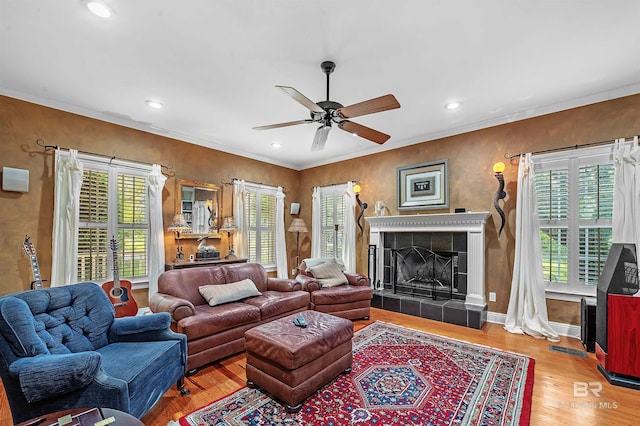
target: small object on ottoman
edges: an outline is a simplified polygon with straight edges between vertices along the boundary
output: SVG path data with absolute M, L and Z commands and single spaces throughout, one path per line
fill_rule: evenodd
M 295 314 L 252 328 L 245 333 L 245 345 L 247 358 L 246 373 L 248 387 L 259 387 L 273 395 L 285 404 L 286 412 L 296 412 L 300 410 L 305 399 L 342 372 L 351 372 L 353 325 L 352 321 L 315 311 L 305 311 L 299 314 Z M 307 323 L 307 328 L 297 327 L 292 321 L 301 315 Z

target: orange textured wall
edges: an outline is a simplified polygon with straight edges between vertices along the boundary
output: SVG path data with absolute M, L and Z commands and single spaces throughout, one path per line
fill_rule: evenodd
M 167 179 L 163 193 L 163 212 L 165 227 L 172 221 L 175 205 L 176 179 L 180 178 L 220 184 L 234 177 L 270 185 L 281 185 L 286 187 L 285 209 L 289 212 L 289 203 L 298 199 L 297 189 L 298 171 L 195 145 L 10 98 L 0 96 L 0 142 L 3 154 L 0 166 L 30 170 L 30 191 L 24 194 L 0 191 L 1 208 L 0 215 L 0 295 L 28 289 L 32 279 L 29 259 L 22 252 L 21 244 L 28 233 L 36 248 L 43 278 L 49 278 L 51 267 L 51 256 L 53 209 L 53 151 L 45 152 L 35 144 L 37 139 L 43 139 L 46 144 L 149 163 L 172 165 L 172 176 Z M 232 185 L 223 185 L 223 215 L 232 215 Z M 165 232 L 165 258 L 170 261 L 175 257 L 176 246 L 173 233 Z M 291 266 L 295 261 L 295 236 L 287 232 L 287 244 Z M 198 243 L 194 240 L 181 240 L 186 257 L 194 252 Z M 221 240 L 207 242 L 218 247 L 222 256 L 226 255 L 228 243 L 226 236 Z M 146 306 L 146 293 L 134 292 L 139 306 Z M 292 216 L 285 215 L 285 228 L 291 224 Z
M 237 177 L 250 181 L 286 186 L 286 212 L 291 202 L 301 202 L 300 216 L 311 226 L 311 188 L 359 178 L 362 186 L 361 199 L 371 204 L 364 216 L 374 216 L 373 205 L 376 200 L 385 200 L 391 214 L 396 214 L 396 167 L 448 158 L 451 209 L 409 212 L 403 214 L 448 212 L 457 207 L 492 212 L 486 228 L 486 292 L 497 292 L 497 302 L 489 302 L 489 311 L 505 313 L 508 305 L 513 260 L 517 166 L 508 164 L 504 174 L 508 196 L 503 206 L 508 218 L 502 237 L 497 239 L 498 216 L 492 205 L 497 183 L 492 171 L 493 162 L 504 160 L 504 153 L 515 153 L 567 146 L 640 134 L 640 94 L 480 130 L 301 171 L 284 168 L 175 140 L 0 96 L 0 143 L 4 152 L 0 165 L 30 170 L 31 190 L 27 195 L 0 191 L 2 206 L 0 210 L 0 295 L 27 289 L 32 278 L 28 258 L 22 254 L 21 244 L 25 234 L 30 234 L 38 252 L 43 275 L 46 279 L 51 263 L 51 229 L 53 204 L 52 155 L 44 152 L 34 144 L 39 137 L 51 144 L 139 161 L 173 164 L 175 176 L 167 180 L 163 195 L 164 222 L 168 224 L 174 212 L 175 177 L 217 183 Z M 579 304 L 554 301 L 548 303 L 550 320 L 577 323 Z M 365 221 L 365 233 L 358 241 L 357 270 L 367 273 L 368 228 Z M 290 269 L 295 263 L 295 234 L 286 233 Z M 175 254 L 175 242 L 171 233 L 165 233 L 166 259 L 171 260 Z M 231 214 L 231 186 L 224 186 L 223 215 Z M 301 258 L 310 256 L 310 234 L 301 234 Z M 195 251 L 196 242 L 185 242 L 185 254 Z M 226 238 L 215 243 L 225 255 L 227 244 Z M 289 226 L 293 217 L 286 214 L 285 227 Z
M 489 211 L 491 215 L 486 226 L 486 292 L 496 292 L 497 302 L 488 302 L 489 311 L 506 313 L 510 292 L 514 254 L 514 244 L 517 165 L 510 165 L 504 157 L 505 152 L 514 154 L 599 141 L 640 134 L 640 94 L 462 134 L 302 171 L 300 184 L 303 203 L 311 203 L 311 186 L 343 182 L 352 179 L 360 179 L 362 188 L 361 199 L 370 204 L 364 216 L 374 216 L 373 206 L 376 200 L 384 200 L 392 215 L 405 214 L 448 213 L 460 206 L 475 211 Z M 404 211 L 400 214 L 396 207 L 396 168 L 443 159 L 448 159 L 450 194 L 450 208 L 443 210 Z M 499 186 L 491 168 L 496 161 L 504 161 L 507 165 L 504 175 L 507 195 L 503 209 L 507 216 L 507 223 L 500 239 L 496 238 L 501 218 L 493 207 L 493 196 Z M 579 319 L 579 304 L 552 300 L 549 305 L 549 318 L 553 321 L 577 324 Z M 358 240 L 358 272 L 367 273 L 368 227 L 364 219 L 365 235 Z M 304 211 L 305 220 L 310 219 L 310 212 Z

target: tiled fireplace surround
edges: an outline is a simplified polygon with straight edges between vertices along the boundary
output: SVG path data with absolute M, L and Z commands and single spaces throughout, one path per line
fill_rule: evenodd
M 370 244 L 376 247 L 376 264 L 371 266 L 375 271 L 375 280 L 371 282 L 374 290 L 373 307 L 468 327 L 478 329 L 482 328 L 487 319 L 487 310 L 484 279 L 485 273 L 485 249 L 484 228 L 489 212 L 468 212 L 464 213 L 366 217 L 370 230 Z M 450 300 L 434 300 L 430 297 L 419 297 L 392 293 L 390 266 L 390 249 L 409 245 L 419 245 L 434 251 L 451 251 L 458 252 L 458 296 Z M 459 294 L 464 293 L 466 283 L 466 295 Z

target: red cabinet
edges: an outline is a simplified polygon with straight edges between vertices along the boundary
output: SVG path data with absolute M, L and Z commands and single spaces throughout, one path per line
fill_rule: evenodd
M 640 297 L 612 294 L 608 294 L 608 337 L 607 352 L 604 359 L 599 358 L 602 364 L 604 360 L 604 368 L 611 372 L 640 378 Z

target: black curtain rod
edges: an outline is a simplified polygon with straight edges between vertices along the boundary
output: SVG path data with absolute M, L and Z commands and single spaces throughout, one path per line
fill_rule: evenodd
M 574 145 L 562 147 L 548 149 L 531 152 L 532 155 L 546 153 L 555 152 L 573 149 L 577 149 L 583 147 L 596 146 L 610 144 L 615 142 L 615 140 L 606 140 L 604 141 L 594 142 Z M 507 159 L 513 164 L 515 159 L 519 158 L 523 153 L 511 155 L 510 156 L 508 152 L 503 155 Z M 636 135 L 631 137 L 626 137 L 624 141 L 632 141 Z
M 77 150 L 78 152 L 83 154 L 97 156 L 105 158 L 109 158 L 112 160 L 117 159 L 127 161 L 135 162 L 140 164 L 149 165 L 153 165 L 152 163 L 148 163 L 135 160 L 131 160 L 108 155 L 100 154 L 84 151 Z M 37 139 L 36 144 L 41 147 L 46 151 L 54 149 L 60 149 L 69 151 L 69 148 L 62 147 L 55 145 L 46 145 L 42 139 Z M 162 165 L 161 163 L 161 168 L 168 170 L 174 169 L 172 165 Z
M 349 182 L 354 182 L 352 183 L 356 184 L 360 182 L 359 178 L 355 179 L 353 179 L 343 182 L 333 183 L 321 186 L 319 185 L 316 187 L 327 187 L 341 185 L 345 184 Z M 313 186 L 312 189 L 313 189 L 317 186 Z
M 252 184 L 252 185 L 265 186 L 274 187 L 276 188 L 281 185 L 278 185 L 274 186 L 274 185 L 267 184 L 260 182 L 245 181 L 245 183 Z M 223 185 L 233 185 L 234 181 L 238 180 L 242 180 L 242 179 L 234 177 L 229 177 L 230 181 L 231 182 L 228 182 L 223 179 L 221 181 Z M 283 191 L 284 192 L 287 188 L 286 186 L 281 186 Z

